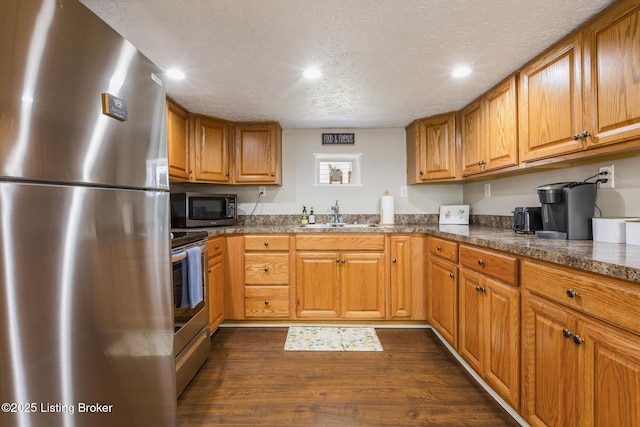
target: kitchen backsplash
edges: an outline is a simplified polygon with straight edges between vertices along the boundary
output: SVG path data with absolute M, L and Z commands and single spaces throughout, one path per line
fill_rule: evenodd
M 300 221 L 300 214 L 278 214 L 276 215 L 239 215 L 238 220 L 239 224 L 244 225 L 269 226 L 298 224 Z M 475 225 L 496 228 L 512 229 L 512 216 L 486 215 L 470 215 L 470 224 Z M 438 214 L 396 214 L 394 218 L 395 225 L 422 224 L 438 224 Z M 352 223 L 356 221 L 359 223 L 379 223 L 380 219 L 380 215 L 376 214 L 348 214 L 345 218 L 345 222 Z M 327 223 L 331 221 L 332 215 L 326 214 L 316 214 L 316 223 Z

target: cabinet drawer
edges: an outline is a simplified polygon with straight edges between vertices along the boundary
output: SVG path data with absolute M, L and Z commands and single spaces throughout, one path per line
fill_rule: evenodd
M 245 286 L 245 316 L 248 318 L 254 317 L 277 318 L 287 318 L 290 316 L 289 305 L 289 286 L 264 287 L 258 286 Z
M 492 251 L 481 249 L 464 245 L 460 245 L 460 262 L 462 266 L 482 273 L 512 285 L 517 285 L 518 281 L 518 261 L 516 257 L 511 256 Z
M 339 235 L 330 235 L 296 236 L 296 244 L 297 250 L 328 250 L 332 251 L 355 250 L 375 250 L 380 251 L 384 250 L 384 235 L 356 234 L 341 234 Z
M 582 312 L 636 332 L 640 332 L 640 317 L 637 312 L 640 306 L 640 285 L 606 277 L 585 274 L 574 269 L 562 268 L 530 261 L 523 261 L 523 285 L 532 292 L 536 293 L 559 303 L 570 307 Z
M 245 253 L 244 259 L 245 263 L 245 284 L 288 284 L 289 280 L 289 253 L 274 253 L 270 254 L 256 253 Z
M 458 260 L 458 243 L 450 241 L 433 237 L 429 237 L 429 252 L 433 255 L 437 256 L 456 263 Z
M 210 258 L 223 253 L 225 248 L 225 237 L 219 236 L 221 237 L 213 237 L 209 238 L 208 243 L 208 257 Z
M 246 251 L 289 251 L 289 235 L 273 235 L 265 234 L 263 235 L 245 236 L 244 241 Z

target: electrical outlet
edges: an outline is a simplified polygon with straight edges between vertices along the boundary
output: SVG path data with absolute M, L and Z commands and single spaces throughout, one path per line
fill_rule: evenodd
M 614 165 L 612 164 L 608 166 L 603 166 L 599 168 L 599 173 L 601 174 L 607 171 L 607 175 L 599 175 L 598 179 L 607 179 L 607 182 L 599 182 L 599 188 L 615 188 L 615 184 L 614 177 L 615 179 L 614 169 Z
M 263 197 L 266 196 L 266 187 L 264 186 L 259 186 L 259 197 Z
M 491 185 L 490 183 L 486 183 L 485 185 L 484 183 L 484 196 L 487 197 L 491 197 Z
M 406 186 L 401 186 L 400 189 L 400 196 L 403 197 L 408 197 L 408 190 Z

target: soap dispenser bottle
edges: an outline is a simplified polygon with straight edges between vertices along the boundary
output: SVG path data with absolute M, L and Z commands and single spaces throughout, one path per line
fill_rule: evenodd
M 303 206 L 303 209 L 301 217 L 301 223 L 302 225 L 306 225 L 310 222 L 309 221 L 308 215 L 306 210 L 306 206 Z
M 308 223 L 311 224 L 315 224 L 316 221 L 315 216 L 313 209 L 313 207 L 310 208 L 310 213 L 308 219 Z

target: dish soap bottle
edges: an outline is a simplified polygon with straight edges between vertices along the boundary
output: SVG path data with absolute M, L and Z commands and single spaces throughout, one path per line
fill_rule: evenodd
M 301 217 L 301 223 L 302 225 L 306 225 L 309 224 L 309 220 L 308 215 L 306 210 L 306 206 L 303 206 L 303 209 Z
M 313 207 L 310 208 L 310 213 L 308 219 L 308 224 L 315 224 L 316 221 L 315 216 L 313 209 Z

